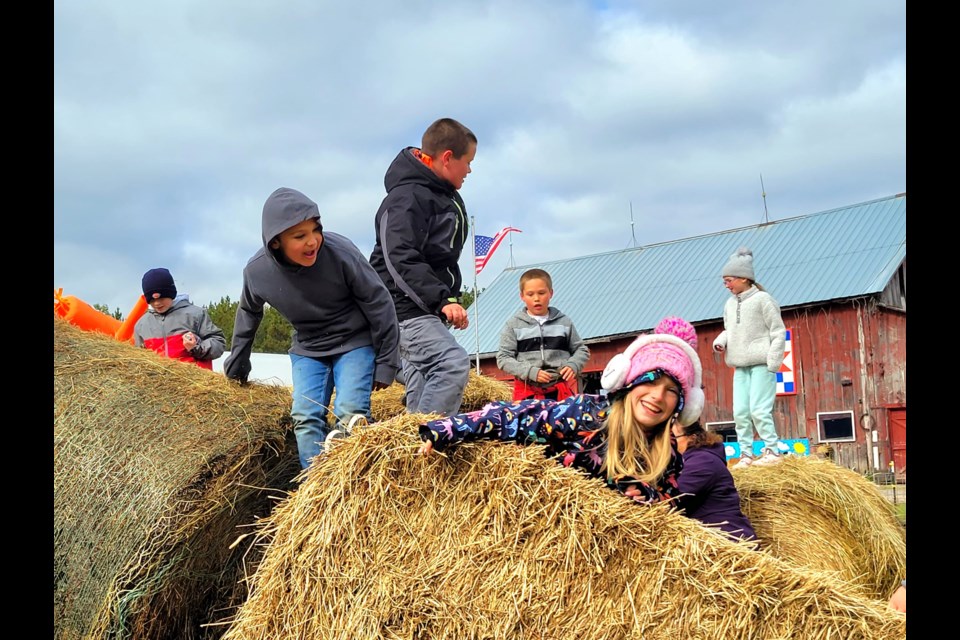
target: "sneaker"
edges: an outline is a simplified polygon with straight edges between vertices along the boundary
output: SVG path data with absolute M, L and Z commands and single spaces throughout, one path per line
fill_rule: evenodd
M 768 449 L 764 451 L 762 456 L 755 461 L 755 464 L 759 466 L 770 466 L 778 464 L 782 461 L 782 455 Z
M 329 451 L 332 447 L 334 442 L 337 440 L 344 439 L 350 435 L 347 431 L 340 429 L 333 429 L 328 432 L 323 444 L 324 451 Z
M 748 467 L 754 463 L 753 457 L 748 455 L 743 455 L 737 463 L 733 465 L 732 469 L 742 469 Z
M 339 421 L 339 426 L 329 431 L 324 442 L 324 450 L 330 450 L 334 440 L 341 439 L 348 437 L 352 434 L 355 428 L 360 428 L 368 425 L 368 420 L 363 414 L 352 414 L 346 425 L 344 425 L 343 421 Z
M 365 416 L 360 414 L 353 414 L 350 418 L 347 424 L 346 430 L 348 434 L 353 432 L 355 428 L 368 426 L 369 422 Z

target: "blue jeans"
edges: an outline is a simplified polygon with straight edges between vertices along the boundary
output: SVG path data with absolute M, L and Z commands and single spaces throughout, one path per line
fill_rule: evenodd
M 458 414 L 470 371 L 470 359 L 464 348 L 457 342 L 449 330 L 438 317 L 425 315 L 400 322 L 400 340 L 399 347 L 405 385 L 405 404 L 408 413 L 436 413 L 449 416 Z
M 776 374 L 769 371 L 764 364 L 747 367 L 738 367 L 734 369 L 733 384 L 733 411 L 737 436 L 741 451 L 750 455 L 753 450 L 753 433 L 755 428 L 766 449 L 778 454 L 779 439 L 773 420 L 773 409 L 776 396 Z
M 370 419 L 370 396 L 372 391 L 375 366 L 375 352 L 372 346 L 366 346 L 335 356 L 319 358 L 290 354 L 292 365 L 293 399 L 291 414 L 298 447 L 301 468 L 306 468 L 313 457 L 319 453 L 330 429 L 327 420 L 328 406 L 335 387 L 333 412 L 338 420 L 349 420 L 350 414 L 359 414 Z

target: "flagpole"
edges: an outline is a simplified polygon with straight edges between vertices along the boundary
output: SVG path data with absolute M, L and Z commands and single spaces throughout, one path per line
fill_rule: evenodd
M 480 376 L 480 356 L 479 327 L 479 307 L 478 303 L 479 299 L 479 295 L 477 283 L 476 252 L 475 216 L 471 216 L 471 221 L 474 261 L 473 260 L 474 282 L 474 295 L 473 304 L 475 312 L 475 318 L 474 322 L 476 339 L 476 373 Z

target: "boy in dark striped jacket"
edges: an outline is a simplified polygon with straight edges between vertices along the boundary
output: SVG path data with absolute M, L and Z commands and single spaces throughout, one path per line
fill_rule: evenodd
M 513 400 L 534 399 L 547 399 L 562 400 L 577 393 L 577 378 L 589 357 L 589 349 L 579 336 L 571 320 L 559 310 L 548 305 L 554 293 L 551 276 L 543 269 L 529 269 L 521 275 L 519 287 L 524 307 L 508 320 L 500 334 L 497 364 L 501 370 L 515 377 Z

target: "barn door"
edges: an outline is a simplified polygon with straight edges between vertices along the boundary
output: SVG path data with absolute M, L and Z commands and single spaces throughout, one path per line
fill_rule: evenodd
M 895 408 L 888 411 L 888 421 L 892 454 L 893 455 L 894 471 L 897 477 L 905 477 L 906 473 L 906 408 Z

